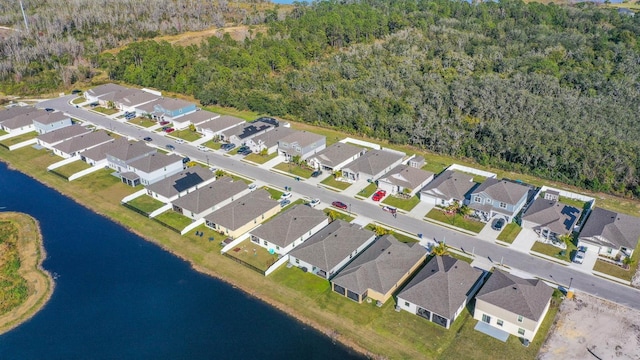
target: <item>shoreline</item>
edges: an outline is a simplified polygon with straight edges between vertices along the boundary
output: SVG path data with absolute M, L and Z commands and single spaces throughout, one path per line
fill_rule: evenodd
M 29 287 L 33 286 L 34 291 L 19 305 L 10 311 L 0 316 L 0 335 L 7 333 L 30 319 L 34 316 L 47 304 L 51 297 L 55 288 L 55 281 L 49 272 L 42 267 L 42 265 L 47 256 L 42 235 L 38 221 L 29 214 L 10 211 L 5 212 L 0 212 L 0 220 L 5 220 L 12 221 L 18 229 L 19 235 L 18 242 L 23 244 L 18 246 L 19 256 L 21 263 L 19 270 L 20 275 L 29 283 Z M 34 229 L 24 229 L 30 225 L 23 222 L 29 222 L 33 224 Z M 25 232 L 33 232 L 33 241 L 29 241 L 30 233 L 25 234 Z
M 375 358 L 378 356 L 360 346 L 353 340 L 328 327 L 322 325 L 316 321 L 302 315 L 273 298 L 252 290 L 240 283 L 227 278 L 213 270 L 197 264 L 184 255 L 175 250 L 170 248 L 165 244 L 141 232 L 98 210 L 53 186 L 47 182 L 32 175 L 14 166 L 6 159 L 0 158 L 0 161 L 6 165 L 9 170 L 16 171 L 33 179 L 43 185 L 55 191 L 90 211 L 115 223 L 132 233 L 151 243 L 155 244 L 165 251 L 188 263 L 193 270 L 221 281 L 241 291 L 245 294 L 255 299 L 262 301 L 280 312 L 284 315 L 294 319 L 299 322 L 308 326 L 328 337 L 335 343 L 338 343 L 351 350 L 368 358 Z M 46 257 L 43 241 L 40 241 L 40 253 L 44 255 L 38 267 L 50 278 L 51 290 L 44 303 L 32 314 L 6 329 L 2 324 L 2 318 L 0 315 L 0 335 L 10 331 L 29 319 L 46 304 L 52 295 L 55 283 L 50 273 L 41 268 L 42 263 Z M 37 220 L 27 214 L 24 214 L 33 219 L 37 225 Z M 42 238 L 40 233 L 38 228 L 38 235 Z

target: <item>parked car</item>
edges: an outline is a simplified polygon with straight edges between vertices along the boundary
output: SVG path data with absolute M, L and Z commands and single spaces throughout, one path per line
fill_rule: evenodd
M 181 144 L 185 143 L 185 140 L 181 139 L 176 139 L 175 142 L 179 144 Z
M 382 209 L 383 211 L 392 213 L 393 214 L 397 212 L 397 209 L 393 207 L 389 206 L 383 206 Z
M 257 187 L 258 186 L 254 183 L 252 184 L 250 184 L 248 188 L 249 188 L 250 191 L 254 191 Z
M 375 201 L 379 201 L 386 195 L 386 191 L 384 190 L 379 190 L 372 196 L 372 200 Z
M 311 175 L 311 177 L 315 177 L 314 178 L 319 176 L 323 174 L 324 173 L 320 170 L 318 170 L 314 171 Z
M 45 111 L 48 112 L 53 112 L 56 111 L 52 108 L 45 108 Z
M 149 142 L 151 142 L 153 139 L 150 137 L 146 137 L 142 140 Z
M 183 164 L 189 163 L 191 161 L 189 157 L 184 157 L 182 160 Z
M 347 205 L 339 201 L 334 201 L 333 203 L 332 201 L 332 206 L 333 206 L 340 209 L 346 210 L 348 207 Z
M 205 152 L 209 151 L 209 148 L 206 147 L 202 145 L 198 145 L 197 148 L 199 150 Z
M 171 145 L 172 144 L 167 144 L 166 147 L 167 149 L 173 151 L 175 150 L 175 146 Z
M 505 223 L 506 222 L 504 218 L 497 218 L 499 219 L 495 219 L 492 224 L 492 229 L 499 231 L 504 227 Z
M 250 148 L 247 146 L 240 146 L 242 147 L 238 148 L 238 152 L 242 152 Z
M 285 192 L 281 195 L 280 200 L 288 199 L 291 198 L 292 194 L 289 192 Z
M 280 204 L 281 207 L 284 207 L 290 204 L 291 202 L 290 200 L 286 199 L 280 202 Z
M 236 147 L 236 145 L 234 144 L 226 144 L 226 146 L 223 146 L 223 150 L 228 151 L 230 151 Z
M 166 133 L 170 133 L 176 130 L 173 128 L 169 128 L 165 130 Z
M 250 149 L 246 149 L 242 151 L 238 151 L 238 154 L 245 155 L 245 156 L 250 154 L 253 152 Z
M 307 204 L 311 207 L 315 207 L 320 204 L 320 200 L 318 199 L 313 199 Z
M 78 89 L 73 89 L 71 92 L 71 94 L 77 94 L 82 93 L 82 91 Z
M 159 125 L 164 126 L 169 124 L 171 122 L 167 121 L 161 121 L 159 124 Z
M 580 246 L 576 252 L 573 260 L 575 263 L 582 264 L 586 255 L 586 252 L 587 248 L 583 246 Z

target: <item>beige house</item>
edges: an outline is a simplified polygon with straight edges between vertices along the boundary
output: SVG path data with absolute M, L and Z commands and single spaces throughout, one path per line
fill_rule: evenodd
M 474 313 L 474 319 L 480 320 L 477 326 L 491 326 L 501 332 L 529 340 L 533 340 L 549 308 L 554 289 L 538 279 L 525 279 L 501 271 L 496 269 L 477 295 Z M 494 329 L 486 333 L 495 333 Z M 508 335 L 504 338 L 506 342 Z
M 271 198 L 269 193 L 265 190 L 261 189 L 250 193 L 218 209 L 205 217 L 205 222 L 206 226 L 232 238 L 236 238 L 251 230 L 280 211 L 281 207 L 279 202 Z

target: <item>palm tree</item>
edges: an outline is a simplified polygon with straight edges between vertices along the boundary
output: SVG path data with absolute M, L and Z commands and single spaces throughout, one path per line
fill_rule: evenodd
M 465 218 L 466 218 L 473 213 L 474 210 L 466 205 L 461 205 L 463 206 L 458 207 L 457 212 L 459 214 Z
M 573 243 L 574 238 L 573 237 L 571 234 L 564 234 L 557 237 L 559 238 L 557 239 L 566 244 L 567 248 L 569 248 Z
M 392 231 L 377 224 L 374 227 L 374 231 L 377 236 L 383 236 L 383 235 L 391 233 L 391 232 Z
M 625 269 L 629 269 L 631 265 L 636 261 L 629 256 L 626 256 L 622 261 L 623 264 Z
M 334 209 L 333 211 L 332 209 L 328 211 L 328 215 L 332 223 L 334 221 L 338 218 L 338 214 Z
M 225 174 L 224 170 L 220 169 L 219 169 L 217 170 L 216 170 L 215 174 L 216 178 L 219 178 L 224 176 Z
M 449 253 L 448 249 L 445 243 L 441 242 L 440 242 L 436 245 L 431 247 L 431 254 L 435 256 L 441 256 L 448 255 Z

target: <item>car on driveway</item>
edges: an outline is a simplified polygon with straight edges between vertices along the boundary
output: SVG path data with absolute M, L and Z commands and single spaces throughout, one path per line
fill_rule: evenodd
M 348 207 L 347 205 L 339 201 L 334 201 L 333 203 L 332 201 L 332 206 L 333 206 L 340 209 L 346 210 Z
M 142 140 L 149 142 L 151 142 L 153 139 L 150 137 L 146 137 Z
M 252 153 L 251 149 L 246 149 L 242 151 L 238 151 L 238 154 L 246 156 L 246 155 L 250 155 Z
M 254 191 L 257 187 L 257 184 L 253 183 L 254 184 L 250 184 L 248 188 L 249 188 L 250 191 Z
M 164 126 L 169 124 L 171 122 L 167 121 L 161 121 L 159 124 L 159 125 Z
M 587 248 L 583 246 L 580 246 L 576 252 L 574 256 L 573 262 L 580 264 L 582 264 L 586 255 L 586 252 Z
M 288 199 L 291 198 L 292 194 L 289 192 L 285 192 L 281 195 L 280 200 Z
M 283 199 L 280 203 L 280 206 L 283 207 L 284 207 L 290 204 L 291 202 L 290 200 L 286 199 L 284 201 Z
M 495 219 L 492 224 L 492 229 L 499 231 L 503 228 L 506 222 L 504 218 L 497 218 L 499 219 Z
M 226 144 L 221 147 L 224 150 L 228 152 L 229 151 L 230 151 L 236 147 L 236 145 L 231 143 L 232 144 Z
M 318 199 L 313 199 L 306 205 L 309 205 L 311 207 L 315 207 L 320 204 L 320 200 Z
M 376 201 L 380 201 L 386 194 L 386 191 L 384 190 L 379 190 L 372 196 L 372 200 L 378 202 Z
M 167 144 L 166 147 L 167 149 L 173 151 L 175 150 L 175 146 L 171 145 L 172 144 Z
M 176 130 L 173 128 L 168 128 L 165 130 L 164 130 L 166 133 L 170 133 Z
M 315 177 L 314 178 L 319 176 L 323 174 L 324 173 L 320 170 L 318 170 L 314 171 L 311 175 L 311 177 Z

